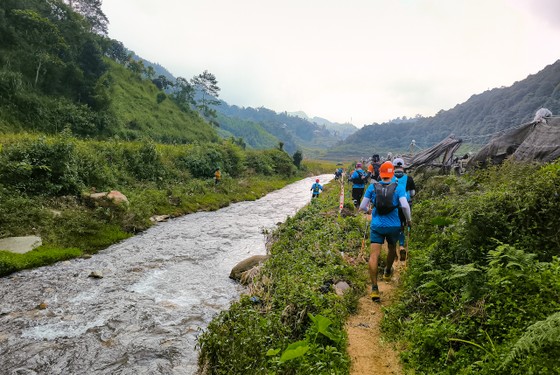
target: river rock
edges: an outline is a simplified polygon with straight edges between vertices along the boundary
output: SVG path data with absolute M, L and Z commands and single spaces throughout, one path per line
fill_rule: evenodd
M 22 254 L 30 251 L 42 245 L 42 241 L 40 237 L 34 236 L 26 236 L 22 237 L 12 237 L 0 239 L 0 250 L 4 250 L 16 253 Z
M 155 215 L 151 217 L 150 216 L 150 221 L 155 222 L 162 222 L 167 221 L 170 217 L 170 215 Z
M 340 296 L 342 296 L 350 289 L 350 285 L 346 282 L 344 281 L 340 281 L 334 285 L 334 289 L 336 294 Z
M 109 192 L 102 192 L 89 194 L 88 198 L 98 205 L 104 207 L 108 207 L 113 205 L 119 206 L 124 204 L 128 206 L 129 202 L 126 196 L 118 191 L 114 190 Z
M 232 270 L 229 277 L 234 280 L 240 281 L 243 273 L 262 263 L 267 260 L 271 256 L 267 255 L 254 255 L 238 263 Z
M 88 276 L 88 277 L 93 278 L 99 279 L 103 278 L 103 275 L 101 271 L 92 271 Z

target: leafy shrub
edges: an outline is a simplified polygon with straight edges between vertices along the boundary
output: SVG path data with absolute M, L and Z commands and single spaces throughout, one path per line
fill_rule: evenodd
M 57 196 L 69 194 L 78 194 L 83 186 L 78 174 L 78 166 L 74 142 L 66 132 L 50 140 L 43 137 L 36 139 L 27 139 L 23 142 L 6 145 L 0 155 L 0 175 L 19 191 L 34 195 L 52 195 Z
M 459 373 L 498 374 L 553 373 L 559 364 L 557 358 L 559 339 L 540 342 L 551 352 L 537 350 L 538 344 L 523 344 L 535 341 L 541 326 L 537 322 L 546 320 L 560 309 L 560 263 L 558 259 L 560 217 L 557 213 L 560 178 L 560 162 L 541 166 L 510 163 L 480 171 L 461 177 L 438 177 L 422 183 L 425 190 L 418 194 L 419 201 L 413 208 L 415 226 L 412 233 L 410 266 L 404 280 L 403 293 L 399 302 L 389 308 L 383 323 L 384 329 L 390 336 L 404 338 L 410 348 L 402 355 L 408 366 L 422 373 L 439 374 Z M 530 326 L 534 326 L 533 336 L 526 334 Z M 437 182 L 445 187 L 432 186 Z

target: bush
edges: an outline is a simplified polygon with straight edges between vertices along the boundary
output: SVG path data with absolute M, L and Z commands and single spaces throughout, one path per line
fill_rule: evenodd
M 557 210 L 560 191 L 560 162 L 543 166 L 509 163 L 461 177 L 438 177 L 424 183 L 413 211 L 415 226 L 412 233 L 410 266 L 404 280 L 403 293 L 399 302 L 388 309 L 383 325 L 387 334 L 406 340 L 409 348 L 403 355 L 408 367 L 424 373 L 439 374 L 459 373 L 499 374 L 554 373 L 559 365 L 556 354 L 560 340 L 550 341 L 546 344 L 552 351 L 526 350 L 524 357 L 510 355 L 507 364 L 503 361 L 530 326 L 545 320 L 560 309 L 560 263 L 558 256 L 560 218 Z

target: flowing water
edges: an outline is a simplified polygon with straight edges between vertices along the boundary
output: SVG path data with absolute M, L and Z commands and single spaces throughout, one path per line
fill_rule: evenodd
M 226 309 L 245 289 L 228 278 L 233 265 L 250 256 L 265 253 L 265 239 L 261 229 L 270 228 L 294 214 L 310 200 L 310 188 L 315 178 L 306 178 L 253 202 L 240 202 L 214 212 L 204 212 L 187 215 L 155 226 L 144 232 L 94 255 L 92 259 L 77 259 L 14 274 L 0 279 L 0 374 L 194 374 L 197 369 L 196 337 L 216 313 Z M 98 279 L 88 277 L 92 271 L 100 272 L 103 277 Z M 333 175 L 322 175 L 321 182 L 327 182 Z M 42 302 L 46 308 L 36 308 Z

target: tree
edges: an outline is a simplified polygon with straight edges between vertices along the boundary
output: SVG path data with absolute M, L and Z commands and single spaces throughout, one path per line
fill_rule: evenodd
M 300 169 L 301 163 L 303 159 L 303 155 L 302 151 L 298 149 L 293 155 L 293 161 L 295 166 L 299 169 Z
M 206 70 L 197 76 L 195 76 L 191 79 L 191 83 L 200 94 L 202 98 L 198 101 L 197 106 L 200 111 L 205 118 L 216 118 L 217 116 L 216 111 L 209 106 L 219 105 L 220 101 L 216 99 L 219 95 L 220 88 L 217 85 L 216 77 Z
M 110 58 L 119 63 L 124 65 L 131 57 L 131 55 L 122 42 L 112 39 L 108 39 L 106 43 L 105 50 L 105 54 Z
M 163 75 L 159 75 L 158 77 L 152 80 L 152 81 L 156 87 L 160 90 L 165 90 L 170 87 L 174 86 L 173 82 L 169 80 L 166 76 Z
M 15 26 L 21 31 L 19 42 L 27 47 L 26 49 L 31 50 L 35 63 L 35 74 L 34 85 L 37 86 L 40 74 L 44 71 L 48 65 L 59 65 L 63 67 L 64 63 L 59 56 L 69 48 L 56 25 L 46 18 L 42 17 L 36 12 L 32 10 L 13 10 L 14 22 Z
M 109 23 L 108 19 L 104 13 L 101 9 L 102 4 L 102 0 L 62 0 L 67 4 L 76 12 L 82 15 L 87 21 L 91 27 L 91 31 L 97 34 L 103 35 L 107 35 L 108 31 L 107 27 Z
M 175 83 L 176 91 L 173 97 L 179 106 L 184 110 L 190 110 L 191 106 L 195 106 L 196 104 L 194 97 L 195 89 L 193 85 L 183 77 L 177 77 Z

